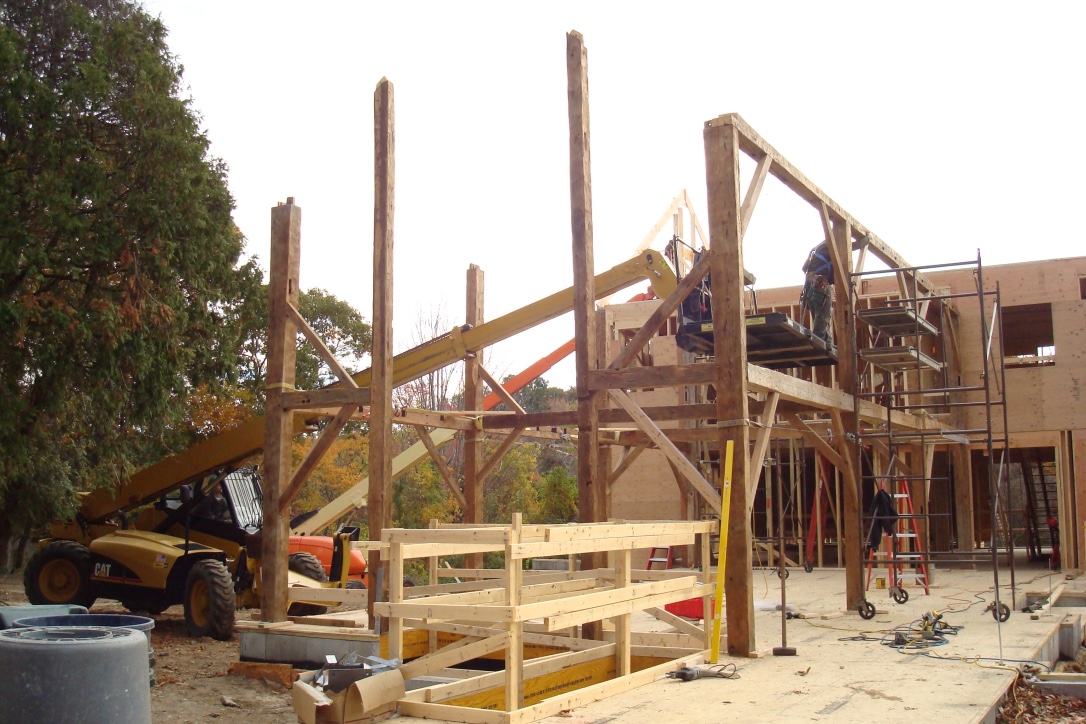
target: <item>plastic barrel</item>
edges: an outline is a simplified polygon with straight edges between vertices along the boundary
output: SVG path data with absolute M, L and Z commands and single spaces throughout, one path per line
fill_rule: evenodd
M 11 628 L 0 633 L 0 723 L 47 722 L 55 724 L 148 724 L 151 720 L 146 644 L 142 633 L 126 628 L 80 627 Z
M 148 680 L 150 686 L 155 685 L 154 654 L 151 637 L 151 631 L 155 625 L 154 620 L 146 617 L 123 614 L 85 614 L 38 616 L 16 620 L 14 624 L 15 628 L 24 627 L 98 627 L 131 629 L 143 632 L 146 638 L 149 671 Z
M 68 604 L 45 604 L 41 605 L 11 606 L 0 606 L 0 629 L 12 628 L 18 620 L 31 617 L 79 614 L 86 614 L 88 609 L 80 605 Z

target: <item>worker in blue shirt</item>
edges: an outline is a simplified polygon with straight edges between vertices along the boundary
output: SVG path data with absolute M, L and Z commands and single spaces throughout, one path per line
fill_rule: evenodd
M 805 280 L 800 299 L 801 305 L 801 320 L 803 308 L 811 312 L 811 327 L 813 334 L 832 345 L 832 316 L 834 273 L 828 249 L 827 243 L 824 241 L 812 249 L 802 268 L 805 273 Z

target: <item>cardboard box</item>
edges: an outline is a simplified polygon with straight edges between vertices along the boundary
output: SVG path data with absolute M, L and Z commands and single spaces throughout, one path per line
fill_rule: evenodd
M 399 670 L 385 672 L 360 680 L 339 693 L 321 692 L 313 683 L 318 672 L 314 671 L 302 675 L 294 684 L 292 691 L 293 707 L 300 720 L 306 724 L 342 724 L 379 721 L 395 713 L 398 700 L 405 695 L 405 682 Z

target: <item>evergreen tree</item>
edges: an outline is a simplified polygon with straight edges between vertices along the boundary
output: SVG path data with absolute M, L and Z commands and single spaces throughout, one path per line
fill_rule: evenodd
M 178 424 L 188 391 L 202 383 L 228 380 L 237 366 L 242 328 L 238 317 L 246 299 L 257 295 L 262 275 L 253 260 L 238 266 L 245 242 L 232 220 L 225 163 L 208 155 L 208 140 L 182 86 L 181 67 L 166 45 L 166 27 L 135 4 L 121 0 L 4 0 L 0 5 L 0 218 L 0 391 L 0 544 L 10 536 L 12 526 L 34 525 L 71 510 L 72 490 L 116 482 L 161 455 L 168 431 Z

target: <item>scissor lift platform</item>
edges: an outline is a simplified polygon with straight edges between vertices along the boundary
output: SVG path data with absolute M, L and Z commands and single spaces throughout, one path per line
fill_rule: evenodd
M 774 312 L 764 314 L 746 316 L 747 344 L 747 359 L 751 363 L 772 369 L 784 369 L 830 365 L 837 364 L 837 349 L 835 345 L 829 344 L 783 313 Z M 677 342 L 682 349 L 696 353 L 711 355 L 715 354 L 715 347 L 712 321 L 699 322 L 687 322 L 679 326 Z

